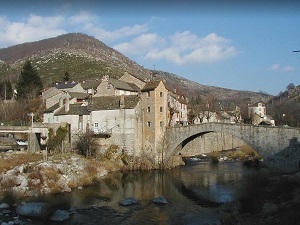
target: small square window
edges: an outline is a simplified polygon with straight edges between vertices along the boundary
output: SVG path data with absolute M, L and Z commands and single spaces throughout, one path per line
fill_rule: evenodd
M 160 107 L 160 112 L 163 112 L 163 107 Z
M 160 97 L 163 97 L 163 93 L 161 91 L 160 93 Z
M 147 107 L 147 112 L 150 112 L 150 107 Z

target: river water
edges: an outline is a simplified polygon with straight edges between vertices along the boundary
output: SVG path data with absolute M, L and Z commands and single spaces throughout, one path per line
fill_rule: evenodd
M 71 216 L 69 220 L 58 224 L 69 225 L 110 224 L 126 225 L 133 224 L 155 224 L 159 225 L 166 224 L 186 224 L 190 225 L 195 224 L 220 224 L 219 219 L 220 210 L 219 203 L 223 203 L 230 202 L 237 198 L 240 183 L 247 174 L 257 173 L 257 170 L 245 167 L 239 162 L 221 162 L 217 164 L 213 164 L 209 162 L 193 162 L 181 167 L 162 172 L 163 171 L 141 172 L 119 173 L 113 173 L 93 186 L 85 187 L 81 190 L 76 190 L 69 193 L 53 195 L 47 200 L 53 204 L 57 204 L 57 208 L 72 208 L 76 209 L 77 213 Z M 119 205 L 119 201 L 127 197 L 135 197 L 141 203 L 126 207 Z M 152 203 L 152 199 L 158 196 L 164 196 L 170 203 L 162 206 Z M 57 224 L 52 222 L 47 222 L 47 224 Z

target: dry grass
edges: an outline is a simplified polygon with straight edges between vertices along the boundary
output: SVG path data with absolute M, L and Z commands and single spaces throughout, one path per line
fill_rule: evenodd
M 260 159 L 261 157 L 259 155 L 251 146 L 247 145 L 242 145 L 241 148 L 235 151 L 231 151 L 233 150 L 227 152 L 227 156 L 231 158 L 244 160 L 250 158 L 248 157 L 253 157 L 255 159 Z
M 13 168 L 20 165 L 25 164 L 25 165 L 30 163 L 31 162 L 35 162 L 40 161 L 43 159 L 42 154 L 37 154 L 24 152 L 24 153 L 19 152 L 18 154 L 14 154 L 0 153 L 0 173 L 4 172 Z

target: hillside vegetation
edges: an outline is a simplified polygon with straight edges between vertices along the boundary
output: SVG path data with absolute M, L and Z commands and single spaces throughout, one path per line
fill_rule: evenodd
M 184 93 L 190 97 L 194 95 L 213 95 L 219 99 L 230 99 L 237 98 L 246 99 L 251 102 L 259 100 L 268 101 L 271 96 L 267 94 L 247 91 L 240 91 L 211 86 L 202 85 L 192 81 L 188 80 L 177 75 L 162 71 L 154 71 L 146 69 L 115 50 L 106 45 L 93 37 L 84 34 L 76 33 L 72 33 L 39 41 L 16 45 L 6 48 L 0 49 L 0 79 L 9 79 L 13 82 L 16 81 L 25 60 L 30 59 L 33 65 L 37 70 L 43 81 L 45 88 L 52 83 L 62 80 L 63 75 L 68 72 L 72 80 L 77 81 L 81 81 L 87 79 L 100 79 L 104 75 L 109 75 L 118 79 L 124 72 L 128 72 L 143 80 L 151 79 L 154 72 L 156 73 L 156 77 L 165 80 L 169 87 Z

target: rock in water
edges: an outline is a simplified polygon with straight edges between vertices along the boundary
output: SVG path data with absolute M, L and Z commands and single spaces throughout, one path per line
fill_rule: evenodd
M 25 216 L 38 217 L 47 218 L 48 216 L 49 210 L 49 206 L 47 203 L 41 202 L 31 202 L 21 205 L 19 205 L 16 209 L 17 214 L 20 215 Z
M 130 197 L 126 198 L 120 201 L 120 205 L 125 206 L 126 206 L 139 203 L 139 200 L 138 200 L 133 197 Z
M 2 203 L 1 205 L 0 203 L 0 209 L 8 209 L 9 207 L 10 206 L 6 203 Z
M 58 221 L 64 221 L 70 218 L 70 213 L 68 211 L 64 210 L 56 210 L 53 215 L 52 215 L 50 219 L 54 221 L 60 222 Z
M 164 197 L 160 196 L 157 197 L 152 200 L 153 203 L 162 204 L 167 204 L 168 202 Z

